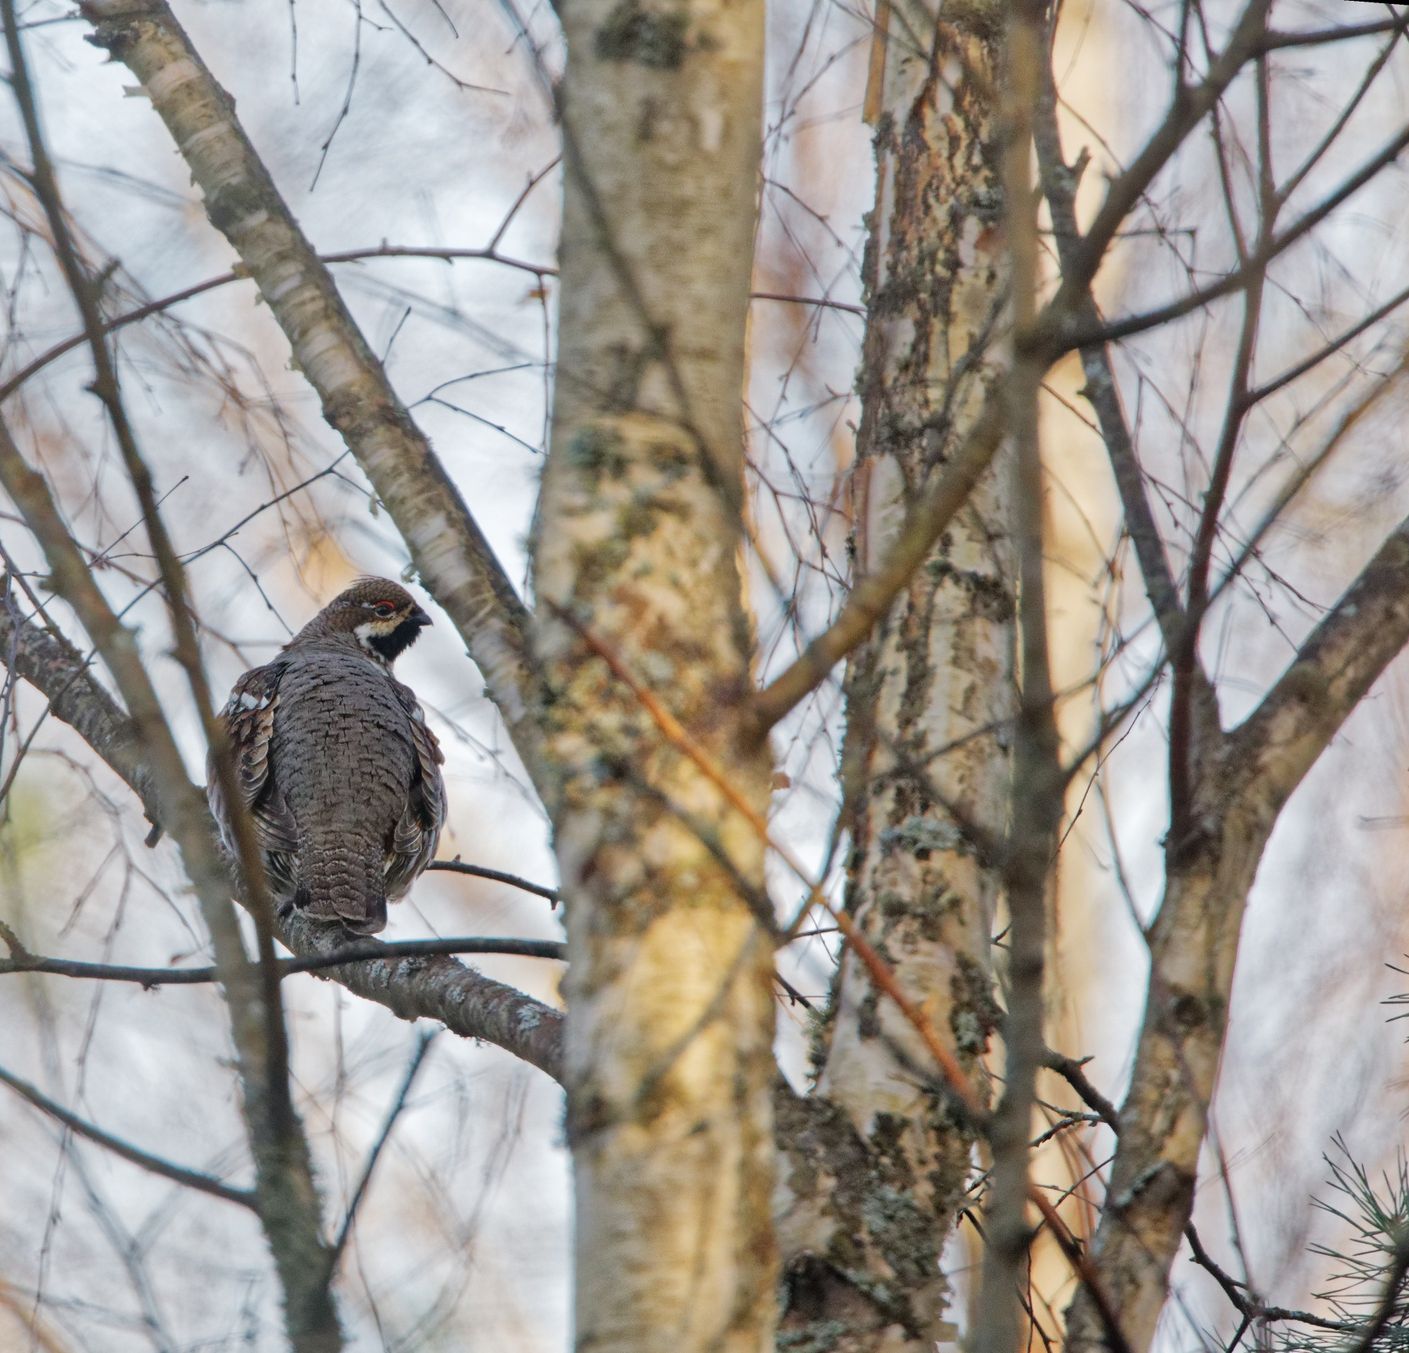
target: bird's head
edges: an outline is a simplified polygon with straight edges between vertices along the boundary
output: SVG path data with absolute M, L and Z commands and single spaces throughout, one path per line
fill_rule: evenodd
M 384 579 L 366 576 L 331 601 L 318 618 L 326 632 L 351 634 L 369 655 L 388 666 L 418 638 L 421 629 L 432 623 L 429 616 L 402 586 Z

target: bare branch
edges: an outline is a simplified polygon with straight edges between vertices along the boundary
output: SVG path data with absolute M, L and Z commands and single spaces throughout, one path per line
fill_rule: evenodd
M 359 1208 L 369 1188 L 373 1174 L 397 1120 L 405 1109 L 410 1092 L 432 1046 L 436 1033 L 432 1031 L 418 1038 L 415 1051 L 390 1106 L 382 1127 L 367 1157 L 362 1173 L 354 1190 L 338 1234 L 329 1251 L 329 1277 L 334 1274 L 351 1234 Z
M 374 959 L 389 960 L 472 954 L 527 957 L 566 961 L 566 946 L 559 941 L 506 938 L 450 937 L 442 939 L 397 941 L 385 943 L 359 941 L 318 956 L 276 960 L 276 971 L 281 978 L 300 973 L 320 973 L 324 970 Z M 12 952 L 10 959 L 0 959 L 0 975 L 22 972 L 63 976 L 78 979 L 133 983 L 148 989 L 176 985 L 200 985 L 222 980 L 215 966 L 180 968 L 142 967 L 89 962 L 36 955 L 26 952 Z
M 1407 517 L 1391 532 L 1349 588 L 1303 644 L 1290 665 L 1243 724 L 1229 734 L 1229 761 L 1244 768 L 1245 792 L 1256 796 L 1271 812 L 1280 808 L 1369 689 L 1409 642 L 1409 521 Z
M 1191 787 L 1191 833 L 1167 854 L 1167 891 L 1149 935 L 1152 957 L 1150 993 L 1130 1087 L 1120 1118 L 1121 1134 L 1095 1251 L 1103 1278 L 1123 1313 L 1135 1348 L 1147 1347 L 1164 1302 L 1169 1272 L 1192 1210 L 1198 1159 L 1228 1019 L 1228 1006 L 1244 908 L 1261 857 L 1283 805 L 1345 720 L 1409 639 L 1409 523 L 1407 518 L 1393 531 L 1250 717 L 1198 757 Z M 1102 1347 L 1095 1314 L 1079 1295 L 1069 1314 L 1069 1339 L 1076 1353 Z
M 754 696 L 753 709 L 760 736 L 825 680 L 834 666 L 862 643 L 931 551 L 939 537 L 965 502 L 1000 446 L 1007 421 L 1001 397 L 992 393 L 953 456 L 932 474 L 932 481 L 908 513 L 888 559 L 875 571 L 857 580 L 837 617 L 825 631 L 809 643 L 799 658 Z
M 153 774 L 132 721 L 91 672 L 90 663 L 61 635 L 24 618 L 7 606 L 0 606 L 0 654 L 7 665 L 13 660 L 15 673 L 47 695 L 53 715 L 73 728 L 123 782 L 137 794 L 151 823 L 160 822 L 160 809 Z
M 756 291 L 751 294 L 750 300 L 762 300 L 820 308 L 827 308 L 863 317 L 867 314 L 865 306 L 841 302 L 826 298 L 816 298 L 790 295 L 772 292 L 762 292 Z
M 1340 25 L 1324 29 L 1293 31 L 1268 30 L 1260 46 L 1260 51 L 1267 52 L 1317 45 L 1349 41 L 1368 36 L 1375 36 L 1402 31 L 1404 19 L 1397 17 L 1355 25 Z
M 1008 1353 L 1022 1346 L 1020 1312 L 1032 1232 L 1027 1219 L 1027 1198 L 1035 1189 L 1029 1175 L 1031 1125 L 1038 1069 L 1045 1051 L 1043 1020 L 1048 875 L 1063 807 L 1064 781 L 1059 756 L 1048 642 L 1044 569 L 1043 478 L 1039 445 L 1038 402 L 1045 363 L 1019 349 L 1004 383 L 1013 453 L 1012 532 L 1017 551 L 1020 705 L 1014 731 L 1013 804 L 1004 868 L 1008 908 L 1009 979 L 1003 1089 L 989 1128 L 992 1162 L 986 1220 L 989 1241 L 984 1258 L 980 1301 L 983 1314 L 973 1335 L 980 1353 Z M 1042 93 L 1046 40 L 1043 0 L 1025 0 L 1008 8 L 1002 100 L 1004 215 L 1011 271 L 1010 291 L 1015 335 L 1025 334 L 1035 315 L 1038 278 L 1038 233 L 1031 170 L 1034 109 Z M 1124 1341 L 1112 1312 L 1109 1336 L 1113 1347 Z
M 464 862 L 457 858 L 453 860 L 433 860 L 427 867 L 428 871 L 438 871 L 453 872 L 503 883 L 546 899 L 555 907 L 562 899 L 558 890 L 537 884 L 510 873 Z M 0 632 L 0 640 L 4 634 Z
M 258 1210 L 254 1190 L 234 1188 L 209 1175 L 180 1166 L 138 1148 L 108 1133 L 65 1109 L 32 1085 L 0 1067 L 0 1082 L 8 1086 L 28 1102 L 78 1135 L 99 1145 L 140 1168 L 179 1184 L 253 1210 Z
M 499 254 L 492 246 L 478 249 L 466 248 L 398 246 L 385 244 L 379 246 L 319 255 L 320 261 L 329 265 L 383 258 L 426 258 L 446 261 L 475 260 L 490 262 L 528 273 L 540 279 L 557 274 L 553 266 L 536 264 Z M 217 277 L 207 279 L 104 320 L 103 331 L 108 334 L 166 311 L 179 304 L 230 284 L 249 280 L 248 272 L 241 267 Z M 4 402 L 36 374 L 54 361 L 88 341 L 86 333 L 78 333 L 56 343 L 34 358 L 0 386 L 0 403 Z
M 318 972 L 356 994 L 382 1005 L 404 1020 L 437 1019 L 455 1034 L 495 1044 L 560 1081 L 564 1017 L 562 1013 L 514 988 L 482 975 L 448 957 L 401 957 L 393 956 L 334 963 Z M 332 961 L 345 946 L 346 937 L 338 931 L 295 914 L 280 921 L 279 936 L 287 946 L 302 958 Z
M 1297 380 L 1321 363 L 1334 356 L 1347 356 L 1351 342 L 1409 300 L 1409 287 L 1402 288 L 1379 306 L 1337 334 L 1308 356 L 1277 375 L 1247 392 L 1246 401 L 1249 405 L 1262 401 L 1283 387 Z
M 1100 342 L 1111 342 L 1164 325 L 1246 287 L 1251 279 L 1308 234 L 1342 204 L 1394 162 L 1409 144 L 1409 126 L 1400 130 L 1334 190 L 1322 195 L 1316 205 L 1280 232 L 1269 236 L 1262 246 L 1251 253 L 1243 266 L 1227 272 L 1214 282 L 1164 306 L 1132 316 L 1104 320 L 1094 326 L 1083 323 L 1060 308 L 1061 293 L 1053 299 L 1036 327 L 1039 334 L 1034 343 L 1045 348 L 1054 359 L 1060 352 Z
M 1209 1273 L 1219 1285 L 1234 1308 L 1247 1320 L 1296 1322 L 1315 1328 L 1345 1333 L 1355 1333 L 1363 1329 L 1361 1325 L 1343 1321 L 1327 1319 L 1311 1313 L 1267 1304 L 1245 1284 L 1231 1277 L 1208 1253 L 1196 1228 L 1191 1223 L 1184 1232 L 1189 1243 L 1192 1261 Z M 1356 1353 L 1369 1353 L 1372 1344 L 1359 1341 L 1353 1347 Z M 1378 1333 L 1372 1322 L 1370 1328 L 1373 1333 Z
M 1119 1131 L 1118 1112 L 1115 1107 L 1091 1082 L 1085 1074 L 1082 1062 L 1049 1049 L 1042 1060 L 1044 1066 L 1062 1076 L 1081 1098 L 1100 1118 L 1104 1123 L 1115 1131 Z
M 1263 44 L 1270 0 L 1250 0 L 1222 53 L 1211 64 L 1205 79 L 1193 88 L 1183 83 L 1183 74 L 1180 70 L 1168 114 L 1126 170 L 1110 184 L 1101 208 L 1073 254 L 1070 266 L 1064 266 L 1061 285 L 1049 304 L 1040 326 L 1050 318 L 1064 318 L 1089 288 L 1107 248 L 1153 180 Z
M 1162 540 L 1145 494 L 1144 473 L 1121 405 L 1107 344 L 1092 344 L 1079 349 L 1087 386 L 1081 392 L 1095 410 L 1124 511 L 1127 531 L 1134 546 L 1149 599 L 1168 652 L 1177 652 L 1183 623 L 1183 609 Z M 1056 113 L 1056 89 L 1047 57 L 1033 132 L 1042 186 L 1050 210 L 1058 255 L 1064 269 L 1075 265 L 1080 238 L 1075 214 L 1075 194 L 1080 171 L 1065 164 Z M 1094 329 L 1100 325 L 1100 317 L 1089 287 L 1072 294 L 1073 313 L 1080 323 Z

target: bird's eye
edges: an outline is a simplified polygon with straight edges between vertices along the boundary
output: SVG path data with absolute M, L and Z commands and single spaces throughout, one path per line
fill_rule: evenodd
M 395 607 L 393 603 L 384 601 L 373 604 L 372 608 L 375 614 L 380 618 L 388 618 L 395 612 Z

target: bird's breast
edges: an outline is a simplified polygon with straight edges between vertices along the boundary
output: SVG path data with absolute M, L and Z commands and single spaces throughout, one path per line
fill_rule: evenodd
M 415 754 L 408 717 L 386 675 L 369 662 L 339 655 L 335 660 L 294 663 L 282 678 L 272 741 L 273 770 L 296 817 L 306 824 L 320 815 L 352 819 L 381 831 L 399 819 L 414 774 Z

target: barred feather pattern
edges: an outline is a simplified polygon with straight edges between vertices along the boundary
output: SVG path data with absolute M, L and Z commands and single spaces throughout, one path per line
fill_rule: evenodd
M 390 661 L 428 620 L 402 588 L 371 578 L 341 596 L 301 631 L 275 660 L 240 677 L 222 714 L 234 752 L 240 795 L 252 818 L 276 907 L 303 909 L 312 919 L 340 924 L 353 934 L 372 935 L 385 928 L 387 902 L 403 897 L 434 855 L 446 810 L 441 751 L 413 692 L 390 673 Z M 208 777 L 208 798 L 226 848 L 234 854 L 233 828 L 213 768 Z M 395 601 L 398 609 L 389 618 L 367 612 Z

